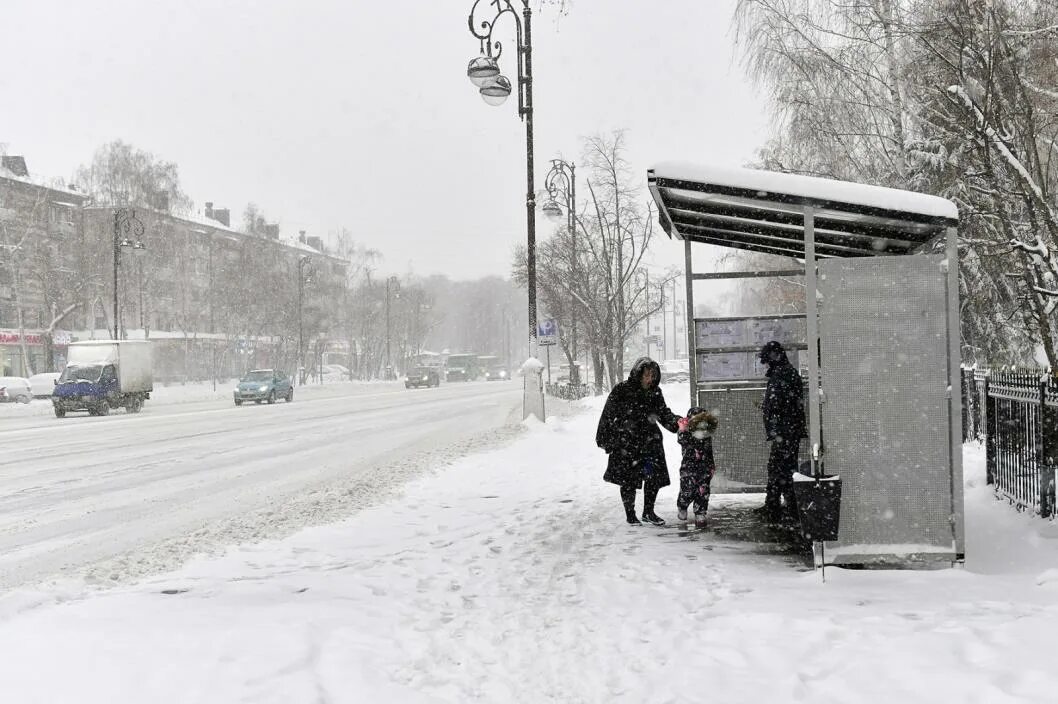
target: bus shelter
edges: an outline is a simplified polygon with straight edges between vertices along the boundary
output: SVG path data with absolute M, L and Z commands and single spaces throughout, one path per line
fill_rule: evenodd
M 918 193 L 825 179 L 747 169 L 665 162 L 648 171 L 648 184 L 666 234 L 685 243 L 688 347 L 695 350 L 690 367 L 691 403 L 717 409 L 722 419 L 716 441 L 719 487 L 760 488 L 768 458 L 759 409 L 765 371 L 750 360 L 765 338 L 779 340 L 795 352 L 791 360 L 802 367 L 807 383 L 808 438 L 801 451 L 812 475 L 840 475 L 842 483 L 838 540 L 825 542 L 826 564 L 951 563 L 964 559 L 964 546 L 959 379 L 958 210 L 949 200 Z M 771 276 L 799 276 L 804 282 L 805 313 L 731 319 L 694 317 L 694 281 Z M 691 246 L 697 243 L 791 257 L 803 266 L 782 271 L 694 272 Z

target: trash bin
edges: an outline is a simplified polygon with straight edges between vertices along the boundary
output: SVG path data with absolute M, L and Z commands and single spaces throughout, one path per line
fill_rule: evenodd
M 840 476 L 824 475 L 815 478 L 797 472 L 794 476 L 794 489 L 802 534 L 808 539 L 814 541 L 837 541 L 840 515 L 841 481 Z

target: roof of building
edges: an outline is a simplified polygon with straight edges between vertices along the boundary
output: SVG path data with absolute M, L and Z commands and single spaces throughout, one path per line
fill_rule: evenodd
M 86 194 L 72 190 L 62 184 L 60 180 L 56 179 L 49 179 L 31 174 L 28 176 L 20 176 L 0 165 L 0 179 L 5 179 L 50 190 L 64 195 L 78 198 L 83 200 L 88 197 Z
M 319 250 L 295 239 L 287 238 L 281 238 L 276 240 L 264 238 L 246 233 L 199 213 L 193 213 L 182 215 L 177 215 L 148 208 L 140 207 L 136 209 L 148 210 L 185 223 L 202 227 L 208 227 L 221 232 L 227 233 L 238 238 L 250 238 L 275 243 L 279 245 L 337 261 L 349 263 L 345 259 Z M 115 206 L 109 205 L 88 205 L 86 210 L 111 210 Z

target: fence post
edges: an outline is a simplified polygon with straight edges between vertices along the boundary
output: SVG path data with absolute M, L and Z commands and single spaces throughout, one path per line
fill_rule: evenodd
M 997 422 L 997 401 L 989 395 L 990 376 L 984 379 L 985 399 L 986 439 L 986 484 L 995 485 L 996 440 Z
M 1039 386 L 1040 414 L 1040 427 L 1039 436 L 1040 448 L 1039 461 L 1040 516 L 1047 519 L 1055 514 L 1055 488 L 1056 466 L 1058 466 L 1058 407 L 1051 406 L 1048 402 L 1049 388 L 1054 382 L 1054 378 L 1049 375 L 1040 379 Z
M 975 438 L 981 440 L 986 431 L 987 425 L 987 417 L 986 413 L 987 407 L 988 374 L 986 371 L 979 380 L 980 384 L 977 390 L 978 394 L 975 403 L 976 412 L 975 425 L 976 431 Z
M 964 444 L 968 441 L 970 434 L 970 428 L 971 408 L 969 403 L 970 387 L 969 381 L 967 377 L 967 370 L 964 368 L 960 370 L 960 393 L 962 401 L 961 407 L 962 441 Z

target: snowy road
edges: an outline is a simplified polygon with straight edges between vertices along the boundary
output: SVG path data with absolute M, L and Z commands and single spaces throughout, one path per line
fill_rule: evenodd
M 293 403 L 236 408 L 225 401 L 149 405 L 141 415 L 116 414 L 105 418 L 71 417 L 61 421 L 42 413 L 50 408 L 41 403 L 31 415 L 4 417 L 0 430 L 0 564 L 0 590 L 55 577 L 77 577 L 102 564 L 106 572 L 96 578 L 111 581 L 168 567 L 195 551 L 230 538 L 263 537 L 345 513 L 374 498 L 355 484 L 365 477 L 372 490 L 394 490 L 408 476 L 407 467 L 421 467 L 433 456 L 507 424 L 520 401 L 520 385 L 478 383 L 409 391 L 398 385 L 305 387 Z

